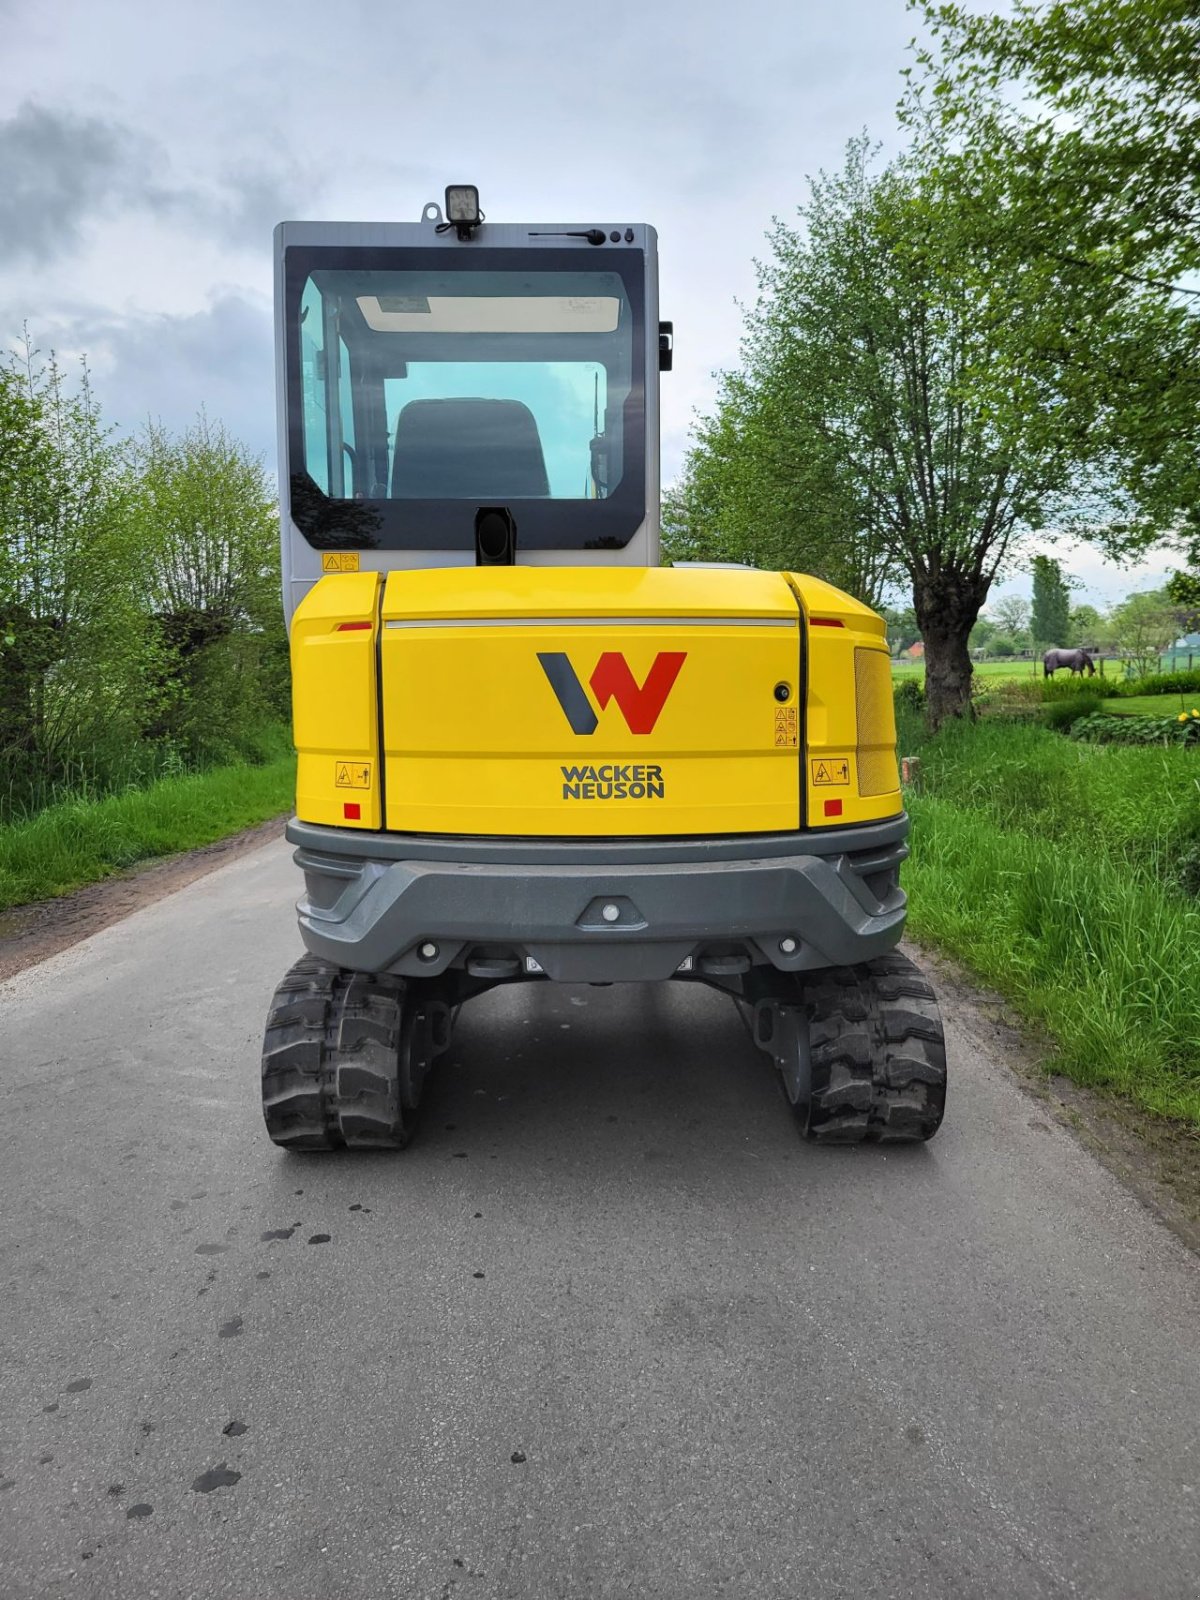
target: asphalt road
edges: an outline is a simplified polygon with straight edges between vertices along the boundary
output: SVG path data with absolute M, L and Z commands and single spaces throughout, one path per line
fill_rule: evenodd
M 924 1149 L 815 1151 L 800 1143 L 769 1070 L 728 1001 L 699 989 L 516 989 L 468 1006 L 430 1090 L 419 1139 L 401 1156 L 288 1157 L 267 1142 L 258 1110 L 257 1057 L 269 993 L 299 948 L 291 907 L 298 883 L 286 846 L 270 845 L 0 986 L 0 1597 L 408 1600 L 767 1597 L 1115 1597 L 1157 1600 L 1200 1595 L 1200 1276 L 1196 1261 L 989 1057 L 970 1013 L 949 1017 L 953 1092 L 943 1132 Z

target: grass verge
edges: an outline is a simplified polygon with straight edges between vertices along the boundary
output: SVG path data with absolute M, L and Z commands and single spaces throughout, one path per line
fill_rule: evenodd
M 295 757 L 287 754 L 259 765 L 237 765 L 214 768 L 198 774 L 159 779 L 145 788 L 94 800 L 62 801 L 25 820 L 0 827 L 0 910 L 55 896 L 101 879 L 141 861 L 205 845 L 262 822 L 289 809 L 294 796 Z
M 1193 691 L 1190 697 L 1176 693 L 1104 699 L 1101 703 L 1103 712 L 1120 715 L 1169 715 L 1184 710 L 1190 710 L 1195 705 L 1200 704 L 1200 695 Z
M 914 826 L 913 855 L 905 870 L 912 932 L 960 959 L 1048 1032 L 1054 1042 L 1050 1066 L 1078 1082 L 1122 1094 L 1147 1111 L 1200 1128 L 1200 990 L 1195 953 L 1200 946 L 1200 902 L 1170 877 L 1170 862 L 1195 838 L 1196 762 L 1192 752 L 1110 749 L 1099 762 L 1043 728 L 983 725 L 951 729 L 931 740 L 906 727 L 905 750 L 922 746 L 922 792 L 908 796 Z

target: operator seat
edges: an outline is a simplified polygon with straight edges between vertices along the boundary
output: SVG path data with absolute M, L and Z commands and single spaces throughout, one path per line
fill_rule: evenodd
M 527 405 L 515 399 L 434 398 L 413 400 L 403 407 L 397 421 L 391 485 L 392 498 L 505 500 L 548 496 L 550 491 L 542 446 L 536 420 Z

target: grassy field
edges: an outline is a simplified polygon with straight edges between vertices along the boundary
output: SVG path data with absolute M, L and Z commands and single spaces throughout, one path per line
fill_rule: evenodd
M 1143 695 L 1103 700 L 1102 707 L 1103 711 L 1121 715 L 1168 715 L 1200 706 L 1200 694 L 1190 696 L 1171 693 L 1160 695 Z
M 977 662 L 972 665 L 975 677 L 999 682 L 1018 678 L 1029 679 L 1042 676 L 1041 662 L 998 660 L 989 662 Z M 897 679 L 914 679 L 923 682 L 925 674 L 924 662 L 893 661 L 893 676 Z
M 0 827 L 0 910 L 65 893 L 149 858 L 175 853 L 224 838 L 287 811 L 292 804 L 295 781 L 295 756 L 285 754 L 260 766 L 240 765 L 213 769 L 202 774 L 161 779 L 146 787 L 96 800 L 79 799 L 49 806 L 27 820 Z
M 1182 748 L 1081 746 L 1039 726 L 991 721 L 947 728 L 931 739 L 917 719 L 902 714 L 902 748 L 922 756 L 921 790 L 908 796 L 914 827 L 913 856 L 905 868 L 913 932 L 965 962 L 1049 1032 L 1056 1044 L 1052 1065 L 1078 1081 L 1125 1095 L 1146 1110 L 1200 1128 L 1200 997 L 1196 953 L 1200 946 L 1200 791 L 1196 753 Z
M 973 663 L 973 674 L 976 679 L 997 683 L 1016 680 L 1045 682 L 1041 660 L 1025 660 L 1004 659 L 991 661 L 978 661 Z M 1124 666 L 1119 662 L 1106 662 L 1107 674 L 1103 676 L 1099 671 L 1091 678 L 1083 676 L 1074 679 L 1070 673 L 1058 671 L 1049 682 L 1055 685 L 1073 682 L 1076 686 L 1085 685 L 1103 690 L 1106 681 L 1120 681 L 1124 679 Z M 924 662 L 900 661 L 893 659 L 893 677 L 897 680 L 914 679 L 923 683 L 925 674 Z

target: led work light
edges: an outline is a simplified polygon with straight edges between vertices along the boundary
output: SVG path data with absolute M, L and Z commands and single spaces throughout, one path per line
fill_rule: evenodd
M 478 187 L 471 185 L 452 185 L 445 188 L 445 216 L 448 223 L 456 227 L 459 238 L 469 238 L 472 229 L 478 226 L 483 219 L 479 206 Z

